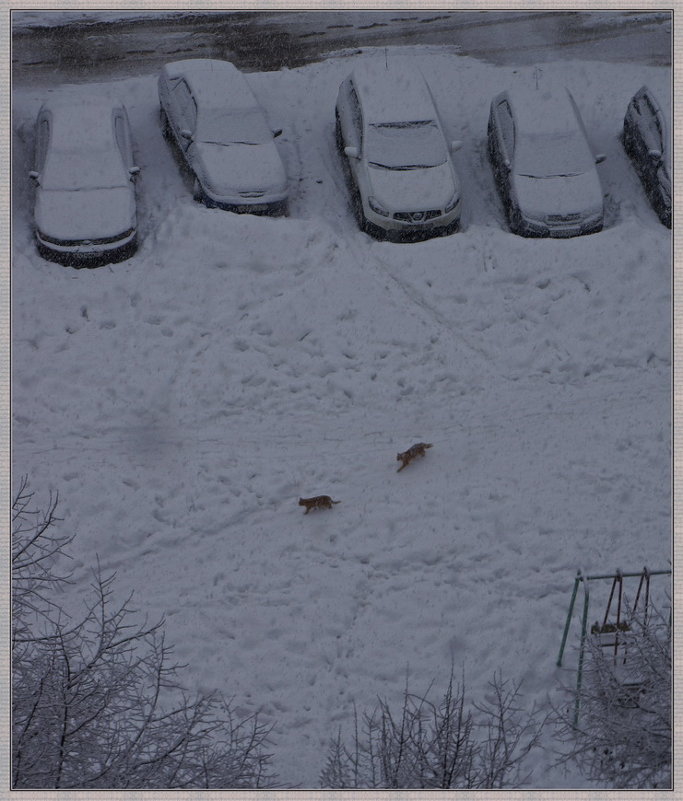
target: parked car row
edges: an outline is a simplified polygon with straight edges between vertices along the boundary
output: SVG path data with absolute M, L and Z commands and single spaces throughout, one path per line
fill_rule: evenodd
M 361 229 L 375 236 L 404 239 L 453 233 L 460 224 L 462 189 L 452 156 L 463 143 L 448 140 L 430 88 L 421 73 L 371 61 L 359 64 L 340 85 L 335 107 L 335 137 L 350 191 L 353 210 Z M 75 265 L 121 260 L 133 254 L 137 241 L 135 181 L 141 169 L 134 163 L 131 131 L 125 106 L 94 97 L 74 105 L 59 99 L 48 101 L 40 108 L 35 127 L 35 160 L 30 175 L 35 184 L 34 224 L 38 251 L 47 259 Z M 240 213 L 287 214 L 288 193 L 286 172 L 274 141 L 283 131 L 270 129 L 265 114 L 240 71 L 229 62 L 212 59 L 188 59 L 164 65 L 158 80 L 161 129 L 175 143 L 194 180 L 194 198 L 206 205 Z M 525 236 L 571 237 L 601 230 L 604 215 L 602 190 L 595 166 L 605 155 L 593 155 L 579 110 L 568 89 L 553 93 L 545 89 L 505 90 L 491 101 L 487 132 L 488 154 L 512 232 Z M 624 121 L 623 145 L 643 183 L 649 199 L 665 225 L 671 227 L 670 142 L 665 117 L 651 91 L 643 86 L 630 101 Z

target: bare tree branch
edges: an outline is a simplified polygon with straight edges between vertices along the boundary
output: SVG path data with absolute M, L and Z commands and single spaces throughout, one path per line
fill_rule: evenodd
M 496 788 L 516 786 L 522 775 L 520 769 L 528 754 L 537 747 L 544 721 L 539 721 L 537 711 L 525 712 L 518 706 L 519 686 L 509 684 L 497 673 L 490 684 L 494 699 L 487 705 L 476 705 L 467 710 L 464 684 L 455 684 L 453 670 L 443 696 L 438 704 L 428 698 L 432 685 L 422 694 L 411 693 L 406 683 L 400 714 L 395 713 L 388 702 L 381 697 L 373 710 L 364 714 L 364 728 L 359 733 L 357 713 L 354 706 L 354 729 L 351 748 L 344 745 L 340 731 L 329 747 L 327 761 L 321 774 L 321 786 L 337 788 L 424 788 L 441 789 Z M 485 733 L 483 739 L 477 736 L 478 730 Z
M 47 513 L 35 511 L 27 480 L 22 480 L 13 507 L 12 555 L 13 603 L 12 781 L 14 789 L 35 788 L 247 788 L 275 786 L 267 749 L 272 728 L 261 724 L 256 715 L 240 720 L 222 696 L 188 696 L 179 681 L 181 665 L 169 663 L 171 650 L 164 640 L 163 619 L 153 624 L 136 620 L 130 596 L 116 604 L 114 589 L 115 574 L 105 575 L 98 560 L 94 570 L 90 596 L 79 619 L 69 619 L 53 591 L 67 583 L 69 576 L 57 574 L 55 564 L 73 538 L 55 534 L 57 495 L 51 495 Z

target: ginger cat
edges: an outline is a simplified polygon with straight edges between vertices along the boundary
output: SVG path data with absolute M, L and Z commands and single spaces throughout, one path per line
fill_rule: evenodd
M 299 498 L 298 505 L 306 507 L 305 515 L 312 509 L 331 509 L 333 504 L 337 504 L 341 501 L 336 501 L 326 494 L 309 498 Z
M 421 442 L 413 445 L 409 449 L 402 453 L 397 454 L 397 460 L 402 462 L 401 467 L 398 468 L 397 472 L 399 472 L 409 464 L 412 460 L 418 456 L 424 457 L 427 449 L 432 447 L 432 443 L 425 443 Z

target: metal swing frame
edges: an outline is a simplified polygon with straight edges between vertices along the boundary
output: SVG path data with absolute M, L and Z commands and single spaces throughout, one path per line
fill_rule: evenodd
M 613 574 L 595 575 L 584 575 L 579 568 L 576 575 L 559 653 L 556 665 L 561 667 L 579 585 L 583 583 L 584 597 L 581 621 L 581 630 L 574 716 L 574 726 L 578 725 L 580 691 L 582 686 L 590 592 L 589 581 L 612 579 L 612 585 L 602 625 L 597 623 L 591 629 L 592 634 L 614 634 L 614 642 L 601 643 L 602 647 L 613 647 L 615 661 L 617 656 L 619 645 L 619 633 L 629 631 L 631 625 L 622 618 L 623 592 L 623 578 L 640 578 L 631 616 L 636 612 L 642 595 L 643 596 L 644 622 L 648 619 L 650 596 L 650 580 L 653 575 L 671 575 L 671 569 L 651 571 L 645 566 L 640 573 L 625 573 L 618 569 Z M 608 622 L 616 590 L 617 594 L 616 622 Z

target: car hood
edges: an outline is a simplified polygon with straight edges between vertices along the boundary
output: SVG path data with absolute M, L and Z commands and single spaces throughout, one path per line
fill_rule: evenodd
M 603 202 L 601 184 L 595 170 L 580 175 L 537 178 L 518 175 L 514 176 L 514 185 L 520 210 L 532 217 L 542 220 L 547 214 L 564 215 L 580 213 L 584 215 L 602 210 Z
M 286 176 L 283 164 L 276 147 L 273 142 L 256 145 L 237 144 L 223 145 L 197 142 L 191 146 L 190 161 L 206 188 L 218 195 L 232 195 L 238 192 L 262 191 L 266 194 L 286 191 Z
M 415 211 L 435 209 L 442 209 L 452 198 L 458 187 L 451 166 L 447 163 L 428 168 L 401 170 L 394 170 L 370 167 L 368 169 L 370 193 L 384 207 L 392 211 Z
M 102 239 L 119 235 L 135 226 L 135 199 L 134 190 L 131 183 L 131 187 L 104 188 L 87 190 L 49 190 L 39 189 L 36 194 L 34 214 L 36 226 L 40 232 L 50 237 L 63 240 Z

